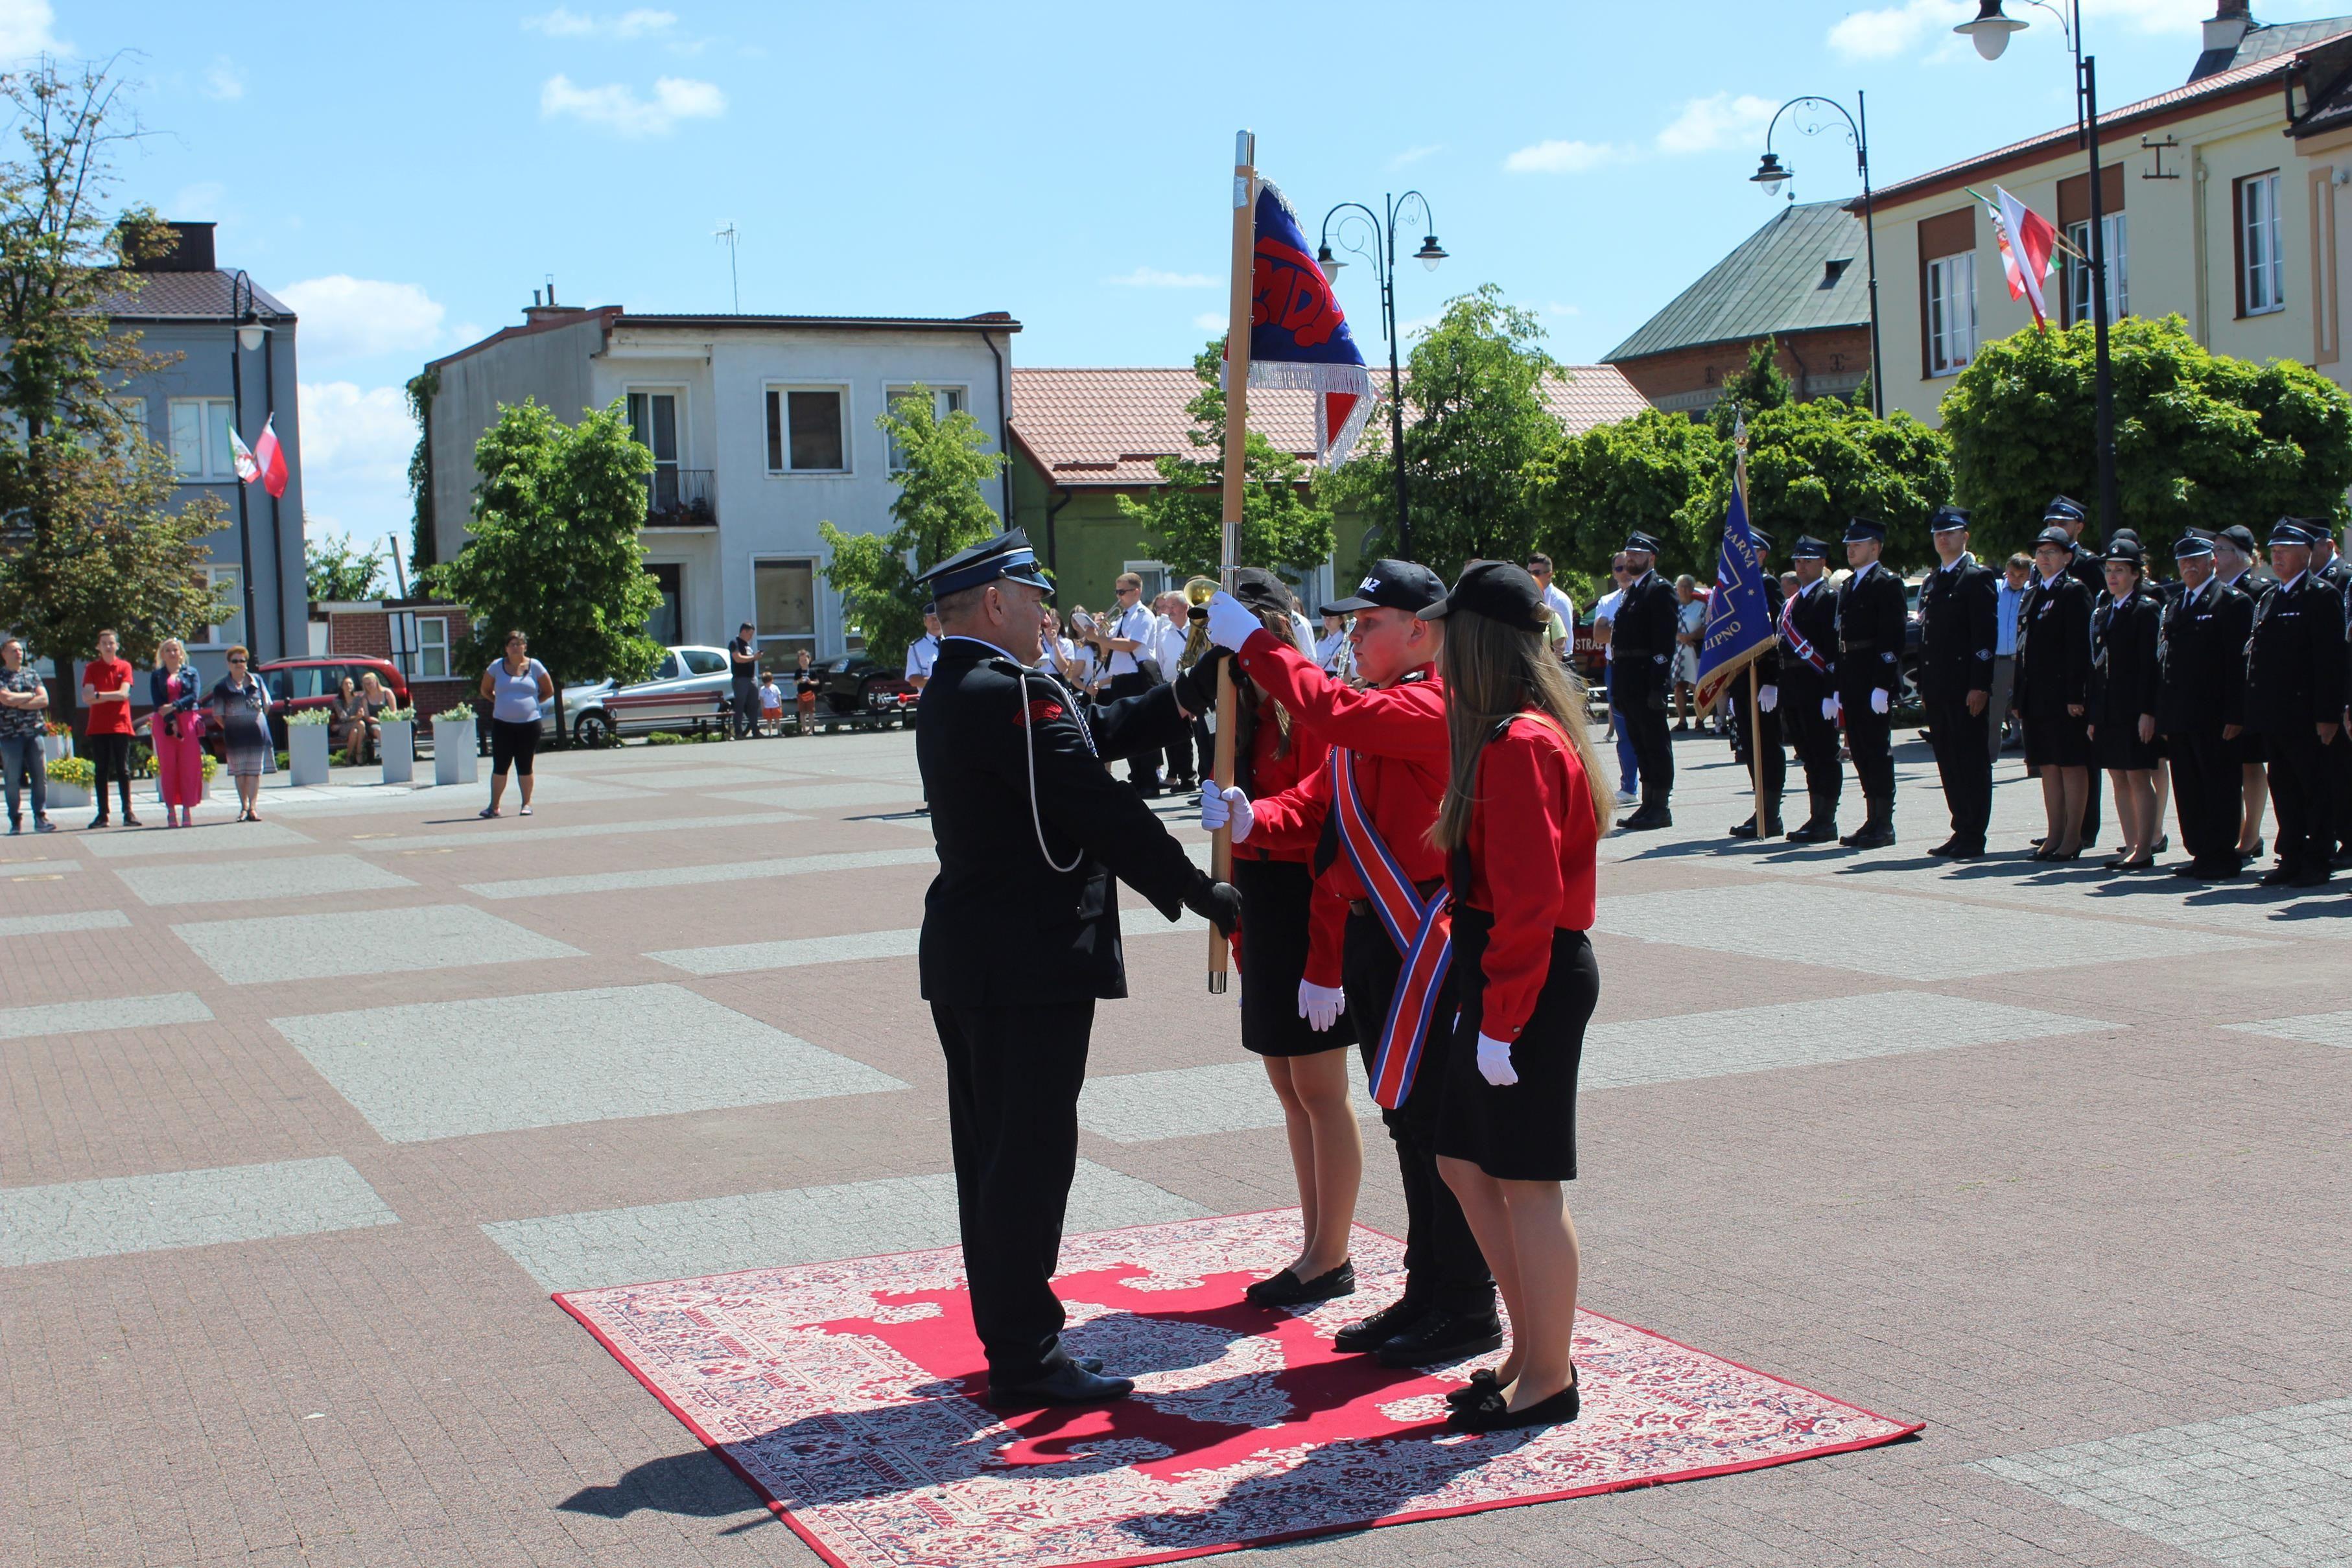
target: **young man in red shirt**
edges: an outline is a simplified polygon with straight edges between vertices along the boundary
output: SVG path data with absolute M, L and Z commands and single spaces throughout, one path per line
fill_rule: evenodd
M 1236 843 L 1311 847 L 1318 894 L 1349 903 L 1339 973 L 1322 951 L 1311 952 L 1301 1004 L 1342 991 L 1378 1093 L 1385 1066 L 1399 1086 L 1395 1105 L 1381 1112 L 1398 1158 L 1407 1207 L 1406 1289 L 1399 1301 L 1339 1331 L 1335 1344 L 1396 1366 L 1434 1364 L 1491 1350 L 1502 1343 L 1494 1280 L 1461 1208 L 1435 1166 L 1435 1121 L 1454 1005 L 1453 975 L 1407 967 L 1419 921 L 1444 908 L 1444 856 L 1427 841 L 1449 778 L 1451 747 L 1441 683 L 1434 669 L 1443 626 L 1416 613 L 1444 597 L 1444 582 L 1425 566 L 1383 559 L 1351 597 L 1322 608 L 1325 615 L 1354 614 L 1350 636 L 1362 690 L 1334 682 L 1310 658 L 1267 632 L 1241 603 L 1221 592 L 1209 604 L 1210 640 L 1234 652 L 1237 677 L 1255 677 L 1306 732 L 1347 755 L 1280 793 L 1252 802 L 1232 788 L 1202 791 L 1203 826 L 1231 825 Z M 1401 982 L 1420 1004 L 1391 1031 L 1388 1019 Z M 1334 791 L 1342 767 L 1354 783 L 1346 803 Z
M 97 640 L 97 657 L 86 663 L 79 695 L 88 714 L 85 735 L 95 775 L 93 788 L 97 815 L 89 826 L 93 829 L 110 826 L 107 788 L 110 777 L 119 789 L 123 824 L 131 828 L 142 825 L 131 807 L 130 748 L 134 731 L 131 708 L 133 672 L 131 664 L 118 656 L 119 640 L 114 630 L 101 630 Z

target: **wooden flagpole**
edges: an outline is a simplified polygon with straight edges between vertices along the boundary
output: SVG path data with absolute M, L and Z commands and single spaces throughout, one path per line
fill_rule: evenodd
M 1758 654 L 1751 654 L 1746 665 L 1747 706 L 1745 710 L 1750 731 L 1749 742 L 1752 802 L 1758 840 L 1761 842 L 1766 818 L 1762 802 L 1760 754 L 1762 745 L 1760 714 L 1757 707 L 1759 686 L 1757 669 Z M 1753 529 L 1752 517 L 1748 517 L 1745 467 L 1748 442 L 1743 410 L 1736 419 L 1735 441 L 1735 484 L 1743 517 L 1748 517 L 1752 538 Z M 1760 602 L 1769 605 L 1769 595 L 1763 595 L 1759 582 Z
M 1228 328 L 1225 355 L 1225 423 L 1222 494 L 1221 586 L 1229 593 L 1234 586 L 1246 484 L 1245 464 L 1256 183 L 1254 133 L 1245 129 L 1237 132 L 1233 183 L 1233 217 Z M 1221 787 L 1234 783 L 1237 702 L 1231 661 L 1220 663 L 1214 741 L 1213 777 Z M 1229 935 L 1212 925 L 1208 958 L 1208 987 L 1213 995 L 1226 992 L 1229 968 Z M 1230 828 L 1220 828 L 1213 836 L 1211 874 L 1220 882 L 1231 882 L 1233 860 Z

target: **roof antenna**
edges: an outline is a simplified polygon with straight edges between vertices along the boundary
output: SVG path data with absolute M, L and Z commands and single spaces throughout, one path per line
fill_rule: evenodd
M 737 263 L 737 257 L 740 236 L 735 223 L 730 219 L 725 226 L 716 231 L 713 237 L 727 246 L 730 253 L 730 267 L 734 313 L 740 315 L 740 283 Z
M 545 293 L 547 306 L 553 307 L 556 303 L 555 293 L 553 286 L 551 274 L 546 274 L 545 278 Z

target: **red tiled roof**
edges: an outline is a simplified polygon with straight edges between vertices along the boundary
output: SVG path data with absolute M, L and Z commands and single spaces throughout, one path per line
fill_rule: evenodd
M 1160 484 L 1156 457 L 1193 454 L 1185 406 L 1201 387 L 1191 368 L 1013 368 L 1011 418 L 1013 433 L 1055 484 L 1069 486 L 1130 486 Z M 1545 383 L 1546 402 L 1571 434 L 1639 413 L 1649 405 L 1614 366 L 1568 366 L 1569 380 Z M 1268 389 L 1251 395 L 1250 425 L 1281 450 L 1311 462 L 1315 446 L 1311 392 Z

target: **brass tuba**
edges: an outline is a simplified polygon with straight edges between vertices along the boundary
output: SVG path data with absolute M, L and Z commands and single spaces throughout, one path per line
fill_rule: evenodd
M 1207 649 L 1209 643 L 1205 615 L 1191 620 L 1186 643 L 1180 658 L 1180 669 L 1192 669 Z M 1195 577 L 1188 580 L 1184 591 L 1188 603 L 1196 609 L 1203 609 L 1220 590 L 1220 582 L 1209 577 Z

